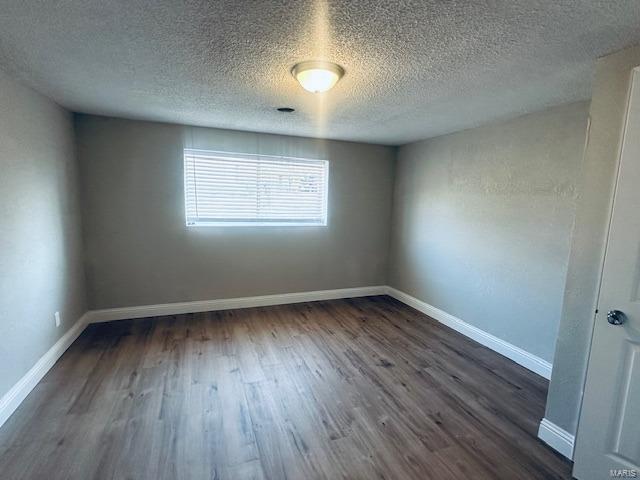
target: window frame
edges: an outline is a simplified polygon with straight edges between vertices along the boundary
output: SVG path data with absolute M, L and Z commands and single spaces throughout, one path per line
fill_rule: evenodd
M 326 227 L 328 223 L 328 215 L 330 162 L 326 159 L 297 157 L 282 155 L 259 154 L 188 148 L 183 148 L 183 177 L 185 220 L 186 226 L 190 228 L 207 227 L 320 227 Z M 230 159 L 236 156 L 238 161 L 256 159 L 268 159 L 276 161 L 292 161 L 300 163 L 306 162 L 323 165 L 324 173 L 324 181 L 322 187 L 322 215 L 320 221 L 307 221 L 293 220 L 289 221 L 260 219 L 250 220 L 241 219 L 235 220 L 224 220 L 194 221 L 190 220 L 188 209 L 187 170 L 186 166 L 187 158 L 200 155 Z

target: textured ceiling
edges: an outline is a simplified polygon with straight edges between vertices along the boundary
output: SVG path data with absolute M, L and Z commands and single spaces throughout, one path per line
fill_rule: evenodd
M 473 1 L 345 0 L 326 3 L 312 0 L 267 1 L 233 0 L 0 0 L 0 66 L 67 108 L 81 112 L 227 128 L 392 144 L 401 144 L 540 109 L 546 106 L 589 98 L 594 58 L 640 41 L 640 0 L 492 0 Z M 348 73 L 332 91 L 320 96 L 305 92 L 290 75 L 289 70 L 298 61 L 324 58 L 340 63 Z M 283 114 L 274 110 L 283 105 L 297 108 L 294 114 Z

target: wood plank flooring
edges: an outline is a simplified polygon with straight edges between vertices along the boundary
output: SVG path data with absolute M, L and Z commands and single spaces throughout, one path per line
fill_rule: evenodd
M 536 439 L 537 425 L 544 413 L 547 381 L 387 296 L 364 298 L 183 315 L 91 325 L 70 348 L 0 431 L 0 477 L 4 480 L 35 479 L 417 479 L 570 479 L 570 463 Z

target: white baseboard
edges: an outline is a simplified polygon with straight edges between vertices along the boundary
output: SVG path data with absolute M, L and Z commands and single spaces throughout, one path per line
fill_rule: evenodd
M 380 295 L 386 294 L 387 287 L 383 286 L 360 287 L 291 293 L 210 300 L 173 303 L 94 310 L 88 312 L 88 323 L 97 323 L 118 320 L 190 313 L 242 308 L 288 304 L 313 301 Z
M 544 417 L 539 425 L 538 437 L 555 450 L 570 460 L 572 460 L 573 456 L 575 437 L 566 431 Z
M 52 367 L 67 349 L 76 339 L 80 335 L 87 325 L 87 316 L 85 313 L 36 363 L 0 400 L 0 425 L 1 427 L 20 405 L 27 396 Z
M 512 360 L 522 366 L 547 379 L 551 378 L 552 364 L 522 349 L 469 324 L 458 318 L 403 292 L 391 287 L 387 287 L 387 294 L 408 305 L 422 312 L 464 335 Z

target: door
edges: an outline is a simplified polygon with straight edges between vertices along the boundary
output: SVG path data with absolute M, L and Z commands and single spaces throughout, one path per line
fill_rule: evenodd
M 575 454 L 574 476 L 581 480 L 620 478 L 640 478 L 640 74 L 636 68 L 633 76 L 621 153 L 618 177 L 603 270 L 601 288 L 588 367 L 582 411 L 580 417 Z

